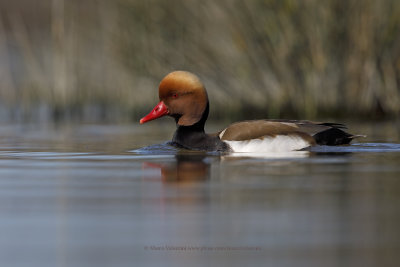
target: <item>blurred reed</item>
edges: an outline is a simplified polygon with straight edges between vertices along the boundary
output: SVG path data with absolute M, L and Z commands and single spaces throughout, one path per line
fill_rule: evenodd
M 151 109 L 157 100 L 157 87 L 160 79 L 171 70 L 184 69 L 198 74 L 207 86 L 211 102 L 212 118 L 217 119 L 225 118 L 286 117 L 313 119 L 323 117 L 340 117 L 365 118 L 397 117 L 400 113 L 400 2 L 395 0 L 351 0 L 347 1 L 289 0 L 239 0 L 203 1 L 123 0 L 109 1 L 87 0 L 18 0 L 12 1 L 0 0 L 0 120 L 38 120 L 71 119 L 120 121 L 135 120 Z

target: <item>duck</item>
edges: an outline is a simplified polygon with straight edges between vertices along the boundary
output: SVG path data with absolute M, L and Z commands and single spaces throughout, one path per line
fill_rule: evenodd
M 168 73 L 161 81 L 158 88 L 159 102 L 147 115 L 140 119 L 140 125 L 164 116 L 169 116 L 175 119 L 176 129 L 171 142 L 174 146 L 190 150 L 225 152 L 286 152 L 303 150 L 316 145 L 336 146 L 349 144 L 357 136 L 344 131 L 347 127 L 343 124 L 337 123 L 317 122 L 305 120 L 284 120 L 276 119 L 248 120 L 233 123 L 216 133 L 208 134 L 203 130 L 209 114 L 209 103 L 207 91 L 197 75 L 187 71 L 179 71 Z

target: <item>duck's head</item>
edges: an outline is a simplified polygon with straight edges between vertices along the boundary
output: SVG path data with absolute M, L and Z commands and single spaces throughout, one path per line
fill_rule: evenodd
M 178 125 L 183 126 L 189 126 L 207 118 L 208 112 L 208 98 L 207 93 L 203 85 L 197 76 L 187 71 L 173 71 L 163 78 L 159 86 L 159 97 L 160 101 L 151 112 L 140 120 L 141 124 L 161 117 L 167 115 L 174 117 Z

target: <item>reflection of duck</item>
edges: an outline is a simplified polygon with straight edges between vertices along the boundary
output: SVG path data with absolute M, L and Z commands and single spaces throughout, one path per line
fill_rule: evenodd
M 207 180 L 210 176 L 210 165 L 204 161 L 205 156 L 201 155 L 176 155 L 176 162 L 167 164 L 160 164 L 148 163 L 145 165 L 152 167 L 160 168 L 161 172 L 162 180 L 165 182 L 185 182 L 202 181 Z
M 246 121 L 234 123 L 218 133 L 209 135 L 204 132 L 204 127 L 209 111 L 208 97 L 205 88 L 196 75 L 183 71 L 176 71 L 167 75 L 161 82 L 159 88 L 159 95 L 160 101 L 151 112 L 139 121 L 143 123 L 167 115 L 174 117 L 178 126 L 172 141 L 177 145 L 189 149 L 211 151 L 248 152 L 277 152 L 299 150 L 314 145 L 337 145 L 348 144 L 355 136 L 343 131 L 344 125 L 332 123 L 323 123 L 307 121 L 283 120 L 260 120 Z

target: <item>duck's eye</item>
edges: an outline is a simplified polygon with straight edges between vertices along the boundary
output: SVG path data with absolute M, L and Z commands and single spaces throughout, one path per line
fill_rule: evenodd
M 175 99 L 179 97 L 180 96 L 176 93 L 174 93 L 170 96 Z

